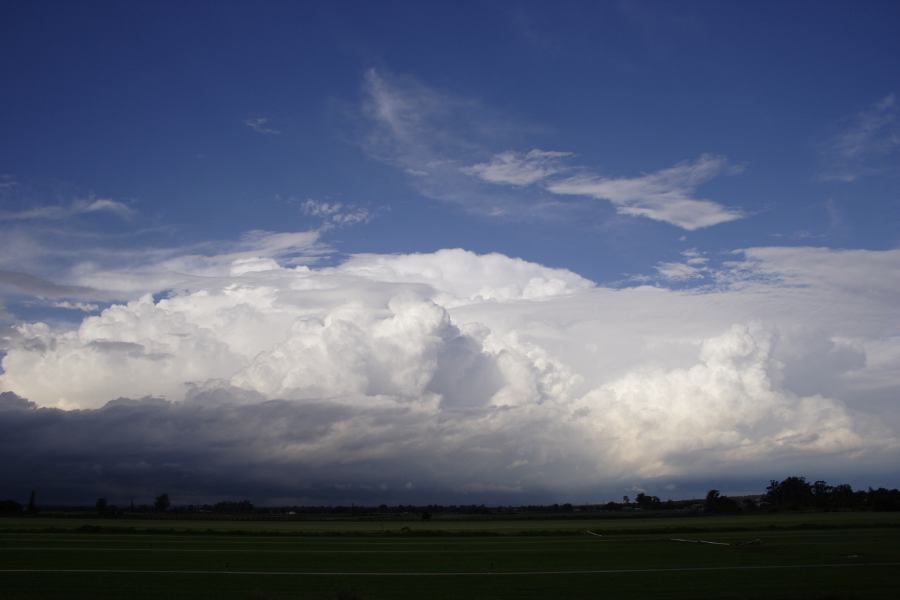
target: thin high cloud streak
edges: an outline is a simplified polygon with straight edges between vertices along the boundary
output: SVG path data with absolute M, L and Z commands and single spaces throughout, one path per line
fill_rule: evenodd
M 709 265 L 709 258 L 695 248 L 683 250 L 681 254 L 684 260 L 681 262 L 663 262 L 656 264 L 655 269 L 659 276 L 665 280 L 673 282 L 681 282 L 702 279 L 712 272 L 714 272 Z
M 348 203 L 335 201 L 326 201 L 309 198 L 300 203 L 300 207 L 303 214 L 321 219 L 324 228 L 343 227 L 367 223 L 372 219 L 372 214 L 368 209 Z
M 370 69 L 364 78 L 362 89 L 360 137 L 362 149 L 371 157 L 401 170 L 408 176 L 411 186 L 425 197 L 453 204 L 468 212 L 491 217 L 534 217 L 543 214 L 543 207 L 536 201 L 523 202 L 521 193 L 508 194 L 488 186 L 463 171 L 466 157 L 485 155 L 484 146 L 505 138 L 523 126 L 509 121 L 473 101 L 436 91 L 411 78 L 400 78 Z
M 106 300 L 111 299 L 121 300 L 169 290 L 190 289 L 199 281 L 235 276 L 250 272 L 270 270 L 281 264 L 296 266 L 315 263 L 333 250 L 322 241 L 320 229 L 297 232 L 274 232 L 255 230 L 246 233 L 237 241 L 216 243 L 206 242 L 184 247 L 139 248 L 110 255 L 101 249 L 87 260 L 73 262 L 66 272 L 65 279 L 79 286 L 96 290 L 94 294 L 80 294 L 82 298 Z
M 67 205 L 50 205 L 38 206 L 19 211 L 0 211 L 0 221 L 59 221 L 80 215 L 96 213 L 109 213 L 127 221 L 134 217 L 136 213 L 132 208 L 125 204 L 108 198 L 100 198 L 98 199 L 83 199 L 74 201 Z
M 743 214 L 713 201 L 695 198 L 695 188 L 721 174 L 733 174 L 741 170 L 729 165 L 724 157 L 704 155 L 695 161 L 682 163 L 660 171 L 634 178 L 606 178 L 589 175 L 580 175 L 550 183 L 546 188 L 555 194 L 582 195 L 612 202 L 619 213 L 668 223 L 689 231 L 712 226 L 743 218 Z
M 9 288 L 22 293 L 43 298 L 71 298 L 90 294 L 97 291 L 83 286 L 62 285 L 27 273 L 20 272 L 0 270 L 0 289 Z
M 698 186 L 722 174 L 737 175 L 742 169 L 729 164 L 724 157 L 704 155 L 692 162 L 685 162 L 663 170 L 633 178 L 607 178 L 584 172 L 547 180 L 554 175 L 565 172 L 558 159 L 570 155 L 565 153 L 532 150 L 522 156 L 509 151 L 495 156 L 490 162 L 469 167 L 466 171 L 490 183 L 528 185 L 543 181 L 544 189 L 554 194 L 584 196 L 611 202 L 620 214 L 644 217 L 671 224 L 686 230 L 694 230 L 743 218 L 742 213 L 709 200 L 694 198 Z
M 890 94 L 853 116 L 842 130 L 829 139 L 823 146 L 822 151 L 823 159 L 826 165 L 820 175 L 820 179 L 850 183 L 864 177 L 900 170 L 900 108 L 895 94 Z
M 21 447 L 21 436 L 55 440 L 29 454 L 28 471 L 8 470 L 5 483 L 62 476 L 62 464 L 85 480 L 62 477 L 58 492 L 76 494 L 90 484 L 123 491 L 171 481 L 172 488 L 198 495 L 251 488 L 272 496 L 347 501 L 395 498 L 538 498 L 548 490 L 568 498 L 642 483 L 682 485 L 699 477 L 770 477 L 772 467 L 814 469 L 839 478 L 864 471 L 895 479 L 900 425 L 896 409 L 900 331 L 885 324 L 900 323 L 894 295 L 900 276 L 898 251 L 844 251 L 815 248 L 758 248 L 737 252 L 728 264 L 714 267 L 715 290 L 676 291 L 658 287 L 602 288 L 568 271 L 502 256 L 447 250 L 431 254 L 354 256 L 334 267 L 283 264 L 285 242 L 256 240 L 255 255 L 231 251 L 207 259 L 216 272 L 183 280 L 182 287 L 160 300 L 147 296 L 112 306 L 71 330 L 40 323 L 20 324 L 6 341 L 0 388 L 37 403 L 34 407 L 7 394 L 0 422 L 3 443 Z M 108 404 L 114 398 L 166 397 Z M 684 262 L 707 266 L 689 253 Z
M 298 232 L 274 232 L 259 230 L 246 232 L 236 241 L 208 241 L 179 246 L 138 246 L 110 249 L 110 244 L 120 237 L 159 233 L 151 229 L 127 230 L 123 232 L 103 232 L 81 227 L 81 223 L 68 220 L 73 216 L 101 212 L 110 212 L 129 219 L 137 213 L 130 208 L 110 200 L 75 201 L 68 205 L 58 205 L 0 214 L 0 222 L 5 217 L 8 222 L 0 229 L 0 301 L 24 295 L 32 297 L 30 303 L 82 311 L 95 304 L 84 300 L 106 302 L 132 298 L 142 293 L 153 293 L 179 287 L 188 279 L 227 275 L 233 271 L 266 269 L 269 260 L 292 265 L 316 263 L 332 253 L 333 249 L 322 237 L 331 230 L 365 224 L 375 217 L 376 211 L 352 203 L 307 199 L 299 204 L 299 212 L 320 221 L 315 229 Z M 48 302 L 52 299 L 66 299 L 70 303 Z
M 523 154 L 511 151 L 503 152 L 494 156 L 489 162 L 473 165 L 462 170 L 489 183 L 522 186 L 534 184 L 560 172 L 564 169 L 559 159 L 574 155 L 571 153 L 533 149 Z
M 718 176 L 738 174 L 741 170 L 720 156 L 704 155 L 692 162 L 682 162 L 666 169 L 632 178 L 602 177 L 587 169 L 566 163 L 574 153 L 533 149 L 524 153 L 508 150 L 491 154 L 489 148 L 508 141 L 514 126 L 474 102 L 439 93 L 416 81 L 399 80 L 370 69 L 365 78 L 363 110 L 370 124 L 363 145 L 372 156 L 405 170 L 420 192 L 429 197 L 456 202 L 471 210 L 494 216 L 509 216 L 512 206 L 529 207 L 537 217 L 545 210 L 548 195 L 587 197 L 611 202 L 620 214 L 648 218 L 692 230 L 741 219 L 744 213 L 710 200 L 695 197 L 696 187 Z M 490 154 L 488 160 L 472 164 L 466 156 Z
M 277 135 L 282 132 L 276 129 L 275 129 L 269 125 L 270 119 L 266 117 L 256 117 L 243 120 L 244 125 L 257 133 L 268 135 Z
M 317 263 L 334 251 L 323 239 L 321 234 L 329 228 L 324 224 L 319 229 L 297 232 L 248 231 L 236 241 L 205 242 L 173 247 L 149 247 L 111 250 L 103 245 L 80 247 L 76 250 L 54 244 L 59 236 L 46 237 L 33 232 L 13 230 L 6 239 L 0 237 L 0 305 L 23 305 L 83 312 L 95 312 L 104 306 L 150 294 L 166 294 L 177 290 L 190 289 L 199 282 L 215 282 L 246 273 L 268 270 L 283 265 L 299 266 Z M 8 328 L 22 319 L 3 309 L 0 313 L 0 353 L 5 348 L 3 338 L 16 337 L 15 330 Z M 28 269 L 33 272 L 4 269 L 8 266 Z

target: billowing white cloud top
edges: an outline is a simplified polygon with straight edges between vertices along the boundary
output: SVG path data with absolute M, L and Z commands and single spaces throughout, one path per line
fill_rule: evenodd
M 157 301 L 150 295 L 110 307 L 68 331 L 41 322 L 18 325 L 3 358 L 0 387 L 43 406 L 107 415 L 115 398 L 161 397 L 187 408 L 202 407 L 207 419 L 232 419 L 236 405 L 247 411 L 227 439 L 208 439 L 218 447 L 254 440 L 243 461 L 269 461 L 327 470 L 336 481 L 398 481 L 468 492 L 585 488 L 603 481 L 692 479 L 738 473 L 774 475 L 772 467 L 890 470 L 898 457 L 900 370 L 900 321 L 895 292 L 900 291 L 900 253 L 799 248 L 762 248 L 743 251 L 721 268 L 704 267 L 718 283 L 714 289 L 677 291 L 658 287 L 601 288 L 571 272 L 502 256 L 447 249 L 431 254 L 353 256 L 337 267 L 279 266 L 280 246 L 254 257 L 236 251 L 202 260 L 166 258 L 181 269 L 195 263 L 206 276 L 182 276 L 178 290 Z M 201 446 L 210 434 L 190 411 L 182 433 Z M 301 428 L 284 430 L 287 416 L 272 417 L 272 401 L 305 423 Z M 156 262 L 146 271 L 152 281 L 170 282 Z M 90 272 L 77 285 L 106 281 L 102 273 Z M 165 436 L 155 444 L 177 444 Z

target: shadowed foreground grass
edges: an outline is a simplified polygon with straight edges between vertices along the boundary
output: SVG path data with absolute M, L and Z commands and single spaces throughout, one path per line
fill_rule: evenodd
M 883 598 L 900 596 L 900 532 L 898 515 L 863 513 L 668 519 L 603 519 L 577 522 L 557 521 L 507 522 L 341 523 L 167 522 L 163 521 L 113 522 L 124 528 L 117 532 L 83 532 L 84 520 L 3 519 L 0 525 L 0 595 L 5 598 L 203 598 L 324 598 L 333 599 L 422 598 L 599 598 Z M 226 533 L 237 524 L 241 533 L 205 535 L 206 528 Z M 409 527 L 408 535 L 374 534 Z M 601 532 L 601 537 L 584 533 L 585 528 Z M 569 535 L 538 535 L 563 530 Z M 130 531 L 131 527 L 149 529 L 151 533 Z M 416 536 L 414 526 L 431 535 Z M 149 525 L 169 528 L 155 533 Z
M 581 518 L 533 518 L 485 517 L 464 519 L 457 515 L 437 516 L 429 521 L 394 519 L 354 519 L 350 518 L 279 520 L 207 520 L 184 518 L 109 518 L 75 517 L 71 518 L 37 517 L 0 519 L 0 532 L 66 532 L 74 530 L 98 533 L 218 534 L 231 535 L 251 534 L 268 535 L 326 535 L 330 536 L 389 535 L 570 535 L 589 530 L 612 534 L 631 533 L 652 533 L 703 532 L 852 528 L 900 528 L 900 513 L 856 512 L 783 513 L 718 516 L 668 516 L 664 513 L 649 517 L 636 513 L 612 513 Z

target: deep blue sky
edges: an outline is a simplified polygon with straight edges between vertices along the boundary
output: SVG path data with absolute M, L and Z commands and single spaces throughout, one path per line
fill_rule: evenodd
M 869 158 L 878 172 L 848 181 L 829 180 L 830 144 L 862 113 L 900 89 L 900 7 L 894 2 L 565 2 L 561 3 L 421 2 L 225 3 L 189 2 L 4 2 L 0 43 L 0 171 L 17 183 L 1 200 L 9 211 L 93 196 L 125 203 L 139 214 L 129 227 L 166 226 L 164 237 L 144 244 L 232 238 L 247 229 L 296 230 L 318 225 L 287 199 L 335 201 L 367 207 L 375 215 L 369 223 L 330 234 L 338 251 L 409 252 L 451 247 L 500 252 L 570 269 L 600 282 L 651 272 L 657 262 L 674 260 L 688 246 L 713 253 L 751 246 L 806 244 L 883 249 L 898 243 L 897 143 Z M 477 106 L 483 117 L 473 133 L 484 134 L 484 122 L 503 121 L 502 132 L 474 139 L 473 164 L 499 152 L 538 149 L 576 153 L 576 165 L 608 177 L 637 177 L 712 153 L 745 168 L 740 175 L 718 176 L 698 188 L 697 196 L 744 212 L 745 218 L 687 233 L 665 222 L 616 215 L 607 202 L 569 196 L 564 200 L 579 207 L 577 216 L 492 218 L 426 196 L 402 170 L 375 157 L 359 142 L 365 135 L 365 74 L 370 68 L 399 85 L 412 85 Z M 244 121 L 261 117 L 280 134 L 256 133 Z M 125 227 L 117 218 L 93 224 L 102 231 Z M 442 123 L 452 130 L 467 111 Z M 468 156 L 457 151 L 453 158 L 465 165 Z

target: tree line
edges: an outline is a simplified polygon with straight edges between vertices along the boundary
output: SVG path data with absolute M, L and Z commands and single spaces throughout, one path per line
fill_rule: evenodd
M 810 483 L 803 477 L 789 477 L 780 482 L 773 479 L 767 488 L 763 498 L 768 505 L 784 509 L 792 509 L 815 508 L 823 510 L 858 509 L 867 509 L 881 511 L 900 511 L 900 490 L 883 488 L 854 491 L 849 484 L 831 485 L 821 480 Z
M 725 496 L 717 489 L 710 489 L 704 499 L 676 500 L 662 501 L 659 497 L 640 492 L 632 499 L 625 495 L 620 502 L 574 505 L 570 503 L 510 506 L 462 505 L 440 505 L 318 506 L 256 507 L 247 499 L 206 504 L 173 505 L 167 492 L 155 497 L 153 504 L 130 505 L 126 508 L 112 505 L 104 498 L 97 498 L 94 508 L 98 515 L 109 516 L 125 514 L 158 513 L 238 515 L 280 515 L 297 516 L 323 514 L 352 517 L 377 515 L 394 516 L 416 514 L 425 520 L 437 513 L 450 513 L 472 515 L 506 515 L 590 513 L 604 511 L 664 511 L 703 512 L 717 514 L 794 510 L 818 510 L 825 511 L 848 510 L 900 511 L 900 490 L 883 488 L 855 490 L 848 484 L 832 485 L 821 479 L 810 483 L 805 477 L 791 476 L 780 481 L 772 479 L 762 494 L 736 497 Z M 13 500 L 0 500 L 0 514 L 36 514 L 40 511 L 36 499 L 36 493 L 32 491 L 25 506 Z M 68 508 L 84 511 L 84 506 Z

